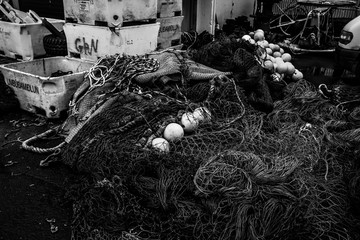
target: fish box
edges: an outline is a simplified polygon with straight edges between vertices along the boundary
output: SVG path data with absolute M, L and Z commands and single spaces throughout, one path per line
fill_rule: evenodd
M 182 26 L 183 16 L 177 16 L 179 17 L 158 18 L 157 20 L 160 24 L 160 30 L 159 28 L 158 38 L 157 49 L 165 49 L 170 47 L 179 46 L 181 43 L 181 36 L 182 32 L 181 28 Z
M 180 16 L 182 15 L 182 0 L 158 0 L 157 13 L 157 18 L 171 17 Z
M 51 118 L 58 118 L 64 115 L 68 109 L 70 100 L 72 96 L 83 81 L 84 75 L 92 66 L 93 62 L 65 57 L 51 57 L 49 58 L 43 58 L 30 61 L 26 61 L 0 65 L 0 70 L 4 76 L 6 84 L 13 89 L 16 96 L 19 101 L 21 109 Z
M 64 31 L 66 35 L 67 43 L 68 55 L 72 57 L 93 61 L 95 61 L 100 58 L 109 55 L 119 54 L 136 55 L 143 55 L 155 50 L 157 46 L 157 39 L 160 26 L 160 23 L 156 23 L 131 26 L 119 28 L 113 28 L 79 24 L 67 23 L 64 26 Z
M 0 21 L 0 55 L 2 55 L 19 60 L 27 61 L 32 60 L 37 57 L 45 56 L 46 52 L 43 46 L 43 36 L 51 34 L 49 30 L 44 26 L 40 23 L 27 23 L 25 24 Z M 51 23 L 60 31 L 62 31 L 64 23 L 64 20 L 52 19 L 46 19 Z
M 66 22 L 100 26 L 121 27 L 125 24 L 128 24 L 133 22 L 150 21 L 155 22 L 157 13 L 157 0 L 63 0 L 64 8 L 64 14 Z

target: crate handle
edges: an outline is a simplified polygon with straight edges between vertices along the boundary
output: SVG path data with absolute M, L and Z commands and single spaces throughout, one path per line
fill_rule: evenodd
M 29 10 L 29 14 L 32 18 L 37 20 L 41 22 L 43 26 L 44 26 L 54 35 L 62 39 L 64 39 L 66 38 L 62 32 L 61 32 L 52 24 L 45 18 L 41 18 L 37 13 L 32 10 Z
M 28 10 L 30 11 L 28 13 L 30 17 L 32 17 L 35 22 L 42 22 L 42 21 L 41 17 L 32 10 Z

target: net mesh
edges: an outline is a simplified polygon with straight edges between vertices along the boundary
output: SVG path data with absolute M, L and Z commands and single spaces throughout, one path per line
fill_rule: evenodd
M 128 81 L 111 81 L 116 88 L 99 88 L 110 94 L 76 132 L 62 150 L 62 161 L 83 173 L 82 178 L 72 185 L 67 196 L 73 203 L 72 239 L 266 239 L 359 239 L 359 222 L 350 210 L 355 208 L 352 203 L 359 201 L 359 185 L 358 139 L 353 137 L 358 133 L 357 121 L 348 122 L 349 116 L 356 120 L 357 108 L 344 110 L 323 97 L 312 84 L 304 80 L 287 84 L 283 89 L 283 99 L 272 101 L 266 79 L 259 79 L 256 97 L 271 105 L 271 111 L 258 109 L 251 104 L 252 96 L 238 81 L 217 70 L 209 73 L 209 69 L 190 60 L 181 58 L 180 77 L 158 84 L 163 76 L 150 77 L 151 87 L 146 85 L 127 91 L 123 84 Z M 180 122 L 182 114 L 204 106 L 211 112 L 211 118 L 200 123 L 195 132 L 187 133 L 178 141 L 170 141 L 170 152 L 161 152 L 152 147 L 151 143 L 154 138 L 162 136 L 164 129 L 169 123 Z

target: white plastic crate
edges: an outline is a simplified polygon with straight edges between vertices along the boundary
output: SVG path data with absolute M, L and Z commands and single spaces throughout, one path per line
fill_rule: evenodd
M 157 11 L 157 0 L 63 0 L 64 8 L 64 14 L 66 22 L 100 26 L 119 27 L 123 26 L 124 23 L 141 21 L 153 19 L 155 23 Z
M 64 26 L 67 42 L 68 55 L 72 57 L 95 61 L 99 58 L 108 55 L 112 55 L 117 53 L 131 55 L 143 55 L 155 50 L 157 46 L 157 38 L 160 26 L 159 23 L 148 24 L 125 27 L 113 30 L 107 27 L 66 23 Z
M 184 17 L 182 16 L 177 16 L 179 17 L 158 18 L 157 20 L 160 24 L 160 28 L 158 36 L 158 44 L 157 42 L 158 49 L 165 49 L 170 47 L 177 46 L 181 44 L 181 30 L 182 22 Z
M 31 23 L 23 24 L 0 21 L 0 54 L 15 59 L 27 61 L 32 60 L 36 57 L 40 57 L 45 55 L 46 53 L 43 46 L 43 37 L 46 35 L 51 34 L 49 30 L 40 23 Z M 62 31 L 64 23 L 64 20 L 52 19 L 47 20 L 54 25 L 59 31 Z
M 158 0 L 157 13 L 158 11 L 157 16 L 159 18 L 170 17 L 181 16 L 182 14 L 182 0 Z
M 25 62 L 20 62 L 0 65 L 0 70 L 4 76 L 6 84 L 12 88 L 19 101 L 21 108 L 27 111 L 45 116 L 49 118 L 57 118 L 67 111 L 72 96 L 81 84 L 85 73 L 90 69 L 93 64 L 92 62 L 64 57 L 51 57 L 49 58 L 43 58 Z M 67 74 L 52 77 L 54 74 L 63 72 Z

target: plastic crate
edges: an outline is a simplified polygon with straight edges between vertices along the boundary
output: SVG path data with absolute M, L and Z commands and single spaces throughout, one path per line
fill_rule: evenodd
M 157 11 L 157 0 L 63 0 L 64 8 L 64 14 L 66 22 L 100 26 L 121 27 L 127 23 L 153 20 L 155 23 Z
M 180 16 L 182 15 L 182 0 L 158 0 L 157 13 L 157 18 L 171 17 Z
M 181 35 L 182 31 L 181 30 L 182 22 L 184 17 L 182 15 L 178 17 L 159 18 L 156 20 L 160 23 L 160 27 L 158 37 L 157 49 L 165 49 L 170 47 L 177 46 L 181 44 Z
M 81 84 L 85 73 L 90 69 L 93 64 L 92 62 L 64 57 L 51 57 L 27 61 L 0 65 L 0 70 L 4 76 L 6 84 L 12 88 L 19 101 L 21 109 L 34 113 L 46 116 L 48 118 L 58 118 L 64 114 L 67 110 L 72 96 Z M 56 72 L 59 75 L 55 76 Z
M 157 38 L 160 26 L 160 23 L 131 26 L 117 29 L 113 29 L 106 27 L 76 24 L 66 23 L 64 26 L 67 42 L 68 55 L 72 57 L 77 58 L 94 61 L 101 57 L 108 55 L 112 55 L 117 53 L 131 55 L 143 55 L 155 50 L 157 46 Z
M 40 23 L 23 24 L 0 21 L 0 55 L 6 56 L 12 58 L 25 61 L 33 60 L 34 58 L 44 56 L 46 53 L 43 46 L 43 36 L 51 34 L 49 30 Z M 64 23 L 64 20 L 52 19 L 47 19 L 60 31 L 62 31 Z

